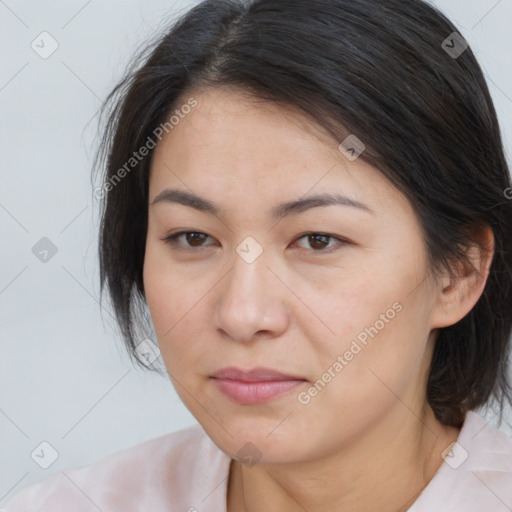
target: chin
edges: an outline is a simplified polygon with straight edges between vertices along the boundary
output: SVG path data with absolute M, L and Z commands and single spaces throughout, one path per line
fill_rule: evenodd
M 301 459 L 301 454 L 298 450 L 299 445 L 303 453 L 309 440 L 303 435 L 304 429 L 298 430 L 291 424 L 285 425 L 290 420 L 286 419 L 280 424 L 286 413 L 279 419 L 258 417 L 254 415 L 241 418 L 233 418 L 222 423 L 224 428 L 219 427 L 216 423 L 209 421 L 207 425 L 203 424 L 203 428 L 216 445 L 223 451 L 233 458 L 247 464 L 247 460 L 262 464 L 283 464 L 296 462 Z

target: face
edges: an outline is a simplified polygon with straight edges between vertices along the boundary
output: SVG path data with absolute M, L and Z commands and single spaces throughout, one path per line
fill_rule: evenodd
M 219 89 L 194 91 L 183 103 L 193 96 L 195 107 L 168 132 L 154 151 L 150 177 L 148 230 L 144 266 L 145 293 L 164 363 L 180 398 L 218 446 L 235 459 L 250 454 L 249 442 L 255 445 L 262 463 L 305 461 L 333 452 L 385 421 L 392 414 L 412 414 L 396 397 L 413 408 L 425 403 L 425 382 L 431 355 L 435 288 L 430 281 L 423 235 L 411 205 L 382 175 L 359 158 L 352 161 L 338 149 L 339 142 L 328 138 L 306 118 L 277 106 L 255 104 L 237 92 Z M 337 197 L 341 200 L 302 202 L 316 196 Z M 202 200 L 187 201 L 185 194 L 193 194 Z M 298 201 L 296 206 L 278 207 Z

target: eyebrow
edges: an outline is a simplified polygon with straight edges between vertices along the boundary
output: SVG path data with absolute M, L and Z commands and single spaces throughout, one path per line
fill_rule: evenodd
M 374 215 L 374 212 L 366 205 L 357 200 L 338 193 L 324 193 L 317 195 L 311 196 L 283 203 L 275 207 L 271 211 L 271 217 L 274 219 L 281 219 L 288 216 L 300 214 L 312 208 L 325 206 L 336 205 L 346 206 L 356 208 Z M 195 209 L 202 212 L 220 216 L 224 215 L 225 211 L 221 209 L 212 202 L 191 192 L 177 189 L 164 189 L 155 197 L 150 206 L 153 206 L 160 203 L 178 203 Z

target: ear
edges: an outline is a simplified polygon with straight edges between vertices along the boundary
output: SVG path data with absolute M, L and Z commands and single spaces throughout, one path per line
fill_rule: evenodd
M 491 227 L 484 227 L 474 235 L 478 243 L 468 248 L 466 252 L 470 265 L 459 262 L 454 269 L 455 276 L 450 276 L 448 271 L 437 280 L 438 294 L 432 317 L 432 328 L 446 327 L 455 324 L 469 313 L 477 302 L 483 292 L 488 276 L 494 254 L 494 236 Z

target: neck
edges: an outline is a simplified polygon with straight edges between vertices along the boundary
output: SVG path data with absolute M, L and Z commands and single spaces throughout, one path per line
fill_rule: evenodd
M 343 446 L 335 453 L 313 460 L 296 461 L 285 464 L 264 464 L 248 467 L 233 459 L 230 469 L 227 506 L 228 512 L 314 512 L 324 510 L 349 510 L 353 512 L 393 512 L 406 511 L 433 477 L 443 462 L 441 454 L 450 443 L 456 441 L 460 429 L 444 426 L 436 419 L 430 406 L 425 405 L 420 414 L 414 413 L 399 402 L 396 409 L 375 427 Z

